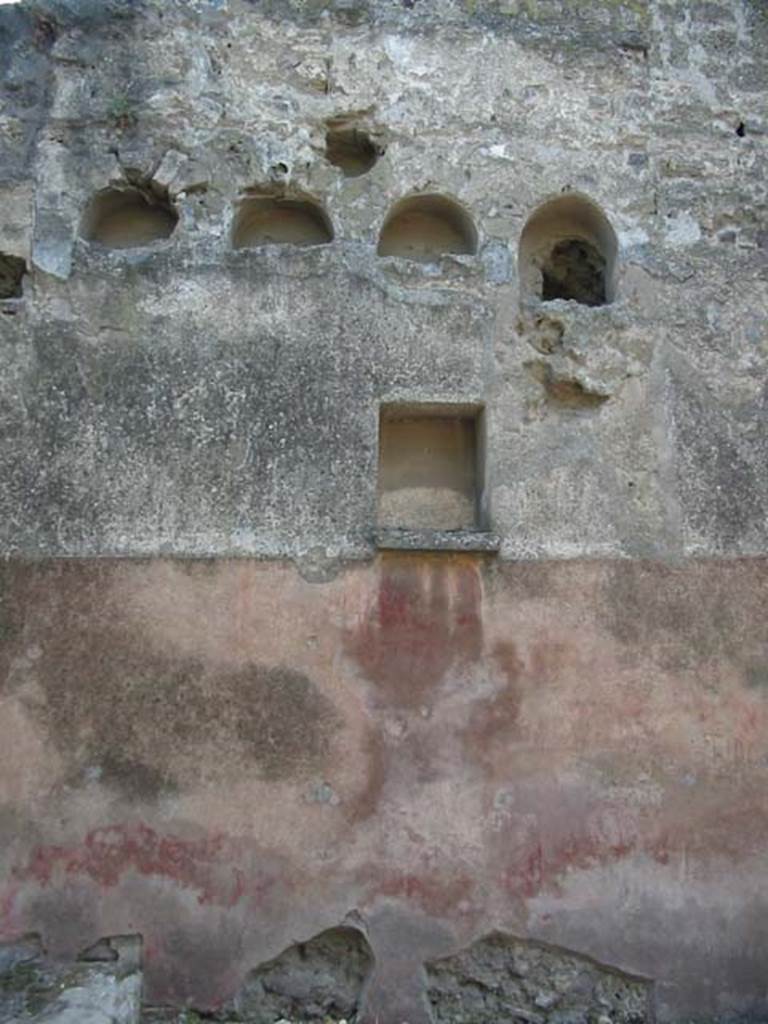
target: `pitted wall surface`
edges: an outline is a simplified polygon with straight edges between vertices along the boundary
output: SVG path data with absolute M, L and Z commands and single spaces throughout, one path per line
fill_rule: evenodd
M 38 934 L 56 961 L 110 937 L 142 936 L 148 1001 L 213 1011 L 251 994 L 255 1015 L 308 1005 L 378 1024 L 434 1024 L 521 997 L 528 1024 L 571 1024 L 568 1015 L 734 1023 L 765 1020 L 768 721 L 768 386 L 767 9 L 760 0 L 29 0 L 0 6 L 0 940 Z M 417 436 L 397 467 L 419 505 L 409 551 L 379 551 L 376 531 L 382 409 L 474 418 L 475 465 L 447 460 L 445 480 L 477 509 L 477 531 L 426 530 L 470 519 L 435 515 L 436 484 L 412 478 L 436 445 Z M 119 233 L 99 221 L 119 210 Z M 357 951 L 345 967 L 333 950 Z
M 488 514 L 506 559 L 761 555 L 766 545 L 767 209 L 765 167 L 766 10 L 758 0 L 670 3 L 664 0 L 549 2 L 425 0 L 138 3 L 37 0 L 2 8 L 4 99 L 0 155 L 0 254 L 27 262 L 22 299 L 3 299 L 0 409 L 5 442 L 0 453 L 0 550 L 25 556 L 216 555 L 304 558 L 315 549 L 327 560 L 372 557 L 378 412 L 382 401 L 472 403 L 486 406 Z M 547 202 L 567 195 L 595 204 L 617 240 L 608 305 L 540 300 L 526 292 L 517 253 L 526 223 Z M 403 200 L 418 194 L 446 197 L 470 219 L 478 252 L 438 255 L 429 263 L 376 254 L 382 225 Z M 81 238 L 94 195 L 129 184 L 172 204 L 180 219 L 170 237 L 142 248 L 112 250 Z M 333 230 L 329 244 L 233 247 L 239 204 L 253 193 L 314 202 Z M 346 176 L 327 137 L 341 124 L 367 138 L 378 158 L 362 175 Z

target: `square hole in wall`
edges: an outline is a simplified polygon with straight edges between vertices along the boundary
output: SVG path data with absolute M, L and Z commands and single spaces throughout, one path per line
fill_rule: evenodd
M 420 404 L 388 404 L 381 407 L 379 437 L 378 526 L 425 530 L 472 530 L 481 528 L 482 470 L 482 409 L 476 405 Z

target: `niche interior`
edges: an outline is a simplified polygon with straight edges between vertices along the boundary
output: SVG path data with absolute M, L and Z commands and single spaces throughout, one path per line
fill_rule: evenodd
M 377 252 L 381 256 L 397 256 L 419 261 L 428 262 L 444 254 L 475 254 L 478 243 L 477 232 L 470 216 L 460 205 L 450 198 L 436 194 L 420 194 L 400 200 L 389 213 L 381 230 Z
M 548 301 L 556 299 L 572 300 L 588 306 L 599 306 L 612 302 L 615 296 L 615 284 L 618 244 L 614 230 L 599 206 L 585 197 L 575 194 L 566 194 L 544 203 L 535 210 L 526 223 L 519 244 L 519 270 L 522 297 Z
M 380 408 L 379 437 L 378 526 L 430 530 L 481 529 L 483 478 L 483 410 L 476 405 L 425 403 L 421 404 L 387 404 Z
M 233 226 L 232 243 L 234 248 L 249 248 L 272 244 L 307 246 L 326 244 L 332 241 L 334 236 L 331 222 L 322 207 L 314 200 L 308 197 L 258 194 L 251 194 L 244 197 L 238 205 Z
M 376 163 L 383 151 L 365 130 L 344 120 L 329 122 L 326 133 L 326 157 L 329 162 L 340 169 L 345 177 L 358 177 L 370 171 Z
M 23 259 L 0 252 L 0 299 L 18 298 L 22 296 L 23 278 L 27 271 L 26 263 Z
M 134 186 L 119 186 L 105 189 L 97 193 L 88 204 L 81 223 L 80 234 L 85 239 L 112 249 L 123 249 L 144 246 L 170 237 L 178 224 L 178 214 L 166 195 Z

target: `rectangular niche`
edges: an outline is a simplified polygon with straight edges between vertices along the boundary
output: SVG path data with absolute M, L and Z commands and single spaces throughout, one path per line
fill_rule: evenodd
M 483 517 L 482 510 L 483 476 L 482 467 L 483 409 L 475 405 L 424 403 L 420 404 L 389 404 L 381 406 L 379 432 L 378 527 L 426 531 L 481 530 Z

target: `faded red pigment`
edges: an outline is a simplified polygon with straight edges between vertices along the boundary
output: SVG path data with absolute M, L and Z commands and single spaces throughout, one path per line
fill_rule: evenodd
M 40 846 L 34 850 L 25 865 L 13 869 L 12 876 L 16 883 L 34 883 L 46 888 L 64 878 L 75 877 L 89 880 L 102 889 L 115 886 L 126 873 L 167 880 L 182 888 L 195 891 L 198 903 L 232 908 L 245 898 L 255 906 L 273 882 L 259 874 L 246 873 L 245 844 L 228 836 L 213 834 L 197 840 L 185 840 L 173 835 L 162 835 L 143 823 L 131 823 L 99 828 L 87 834 L 83 843 L 77 846 Z
M 495 928 L 573 950 L 657 982 L 662 1020 L 690 1010 L 712 1014 L 711 992 L 758 1003 L 765 996 L 761 951 L 768 946 L 768 893 L 764 885 L 768 827 L 768 688 L 762 684 L 768 648 L 768 563 L 759 560 L 666 567 L 590 563 L 500 569 L 472 556 L 390 555 L 322 584 L 305 583 L 289 568 L 261 563 L 220 563 L 201 570 L 174 563 L 15 566 L 8 597 L 23 628 L 5 637 L 0 715 L 0 812 L 4 817 L 0 896 L 0 937 L 39 932 L 54 950 L 73 951 L 128 928 L 145 936 L 147 999 L 213 1008 L 231 996 L 249 969 L 352 915 L 369 933 L 385 976 L 391 952 L 416 989 L 425 949 L 444 956 Z M 177 701 L 187 728 L 157 731 L 159 701 L 169 722 Z M 112 730 L 110 707 L 131 710 Z M 280 757 L 280 737 L 291 739 L 290 757 Z M 295 704 L 302 731 L 289 721 Z M 711 980 L 702 995 L 701 971 Z
M 468 557 L 432 556 L 385 556 L 381 562 L 375 592 L 361 624 L 352 632 L 347 641 L 347 650 L 354 658 L 366 678 L 376 685 L 371 697 L 374 703 L 411 707 L 430 699 L 434 690 L 452 668 L 458 671 L 480 658 L 482 649 L 481 586 L 477 563 Z

